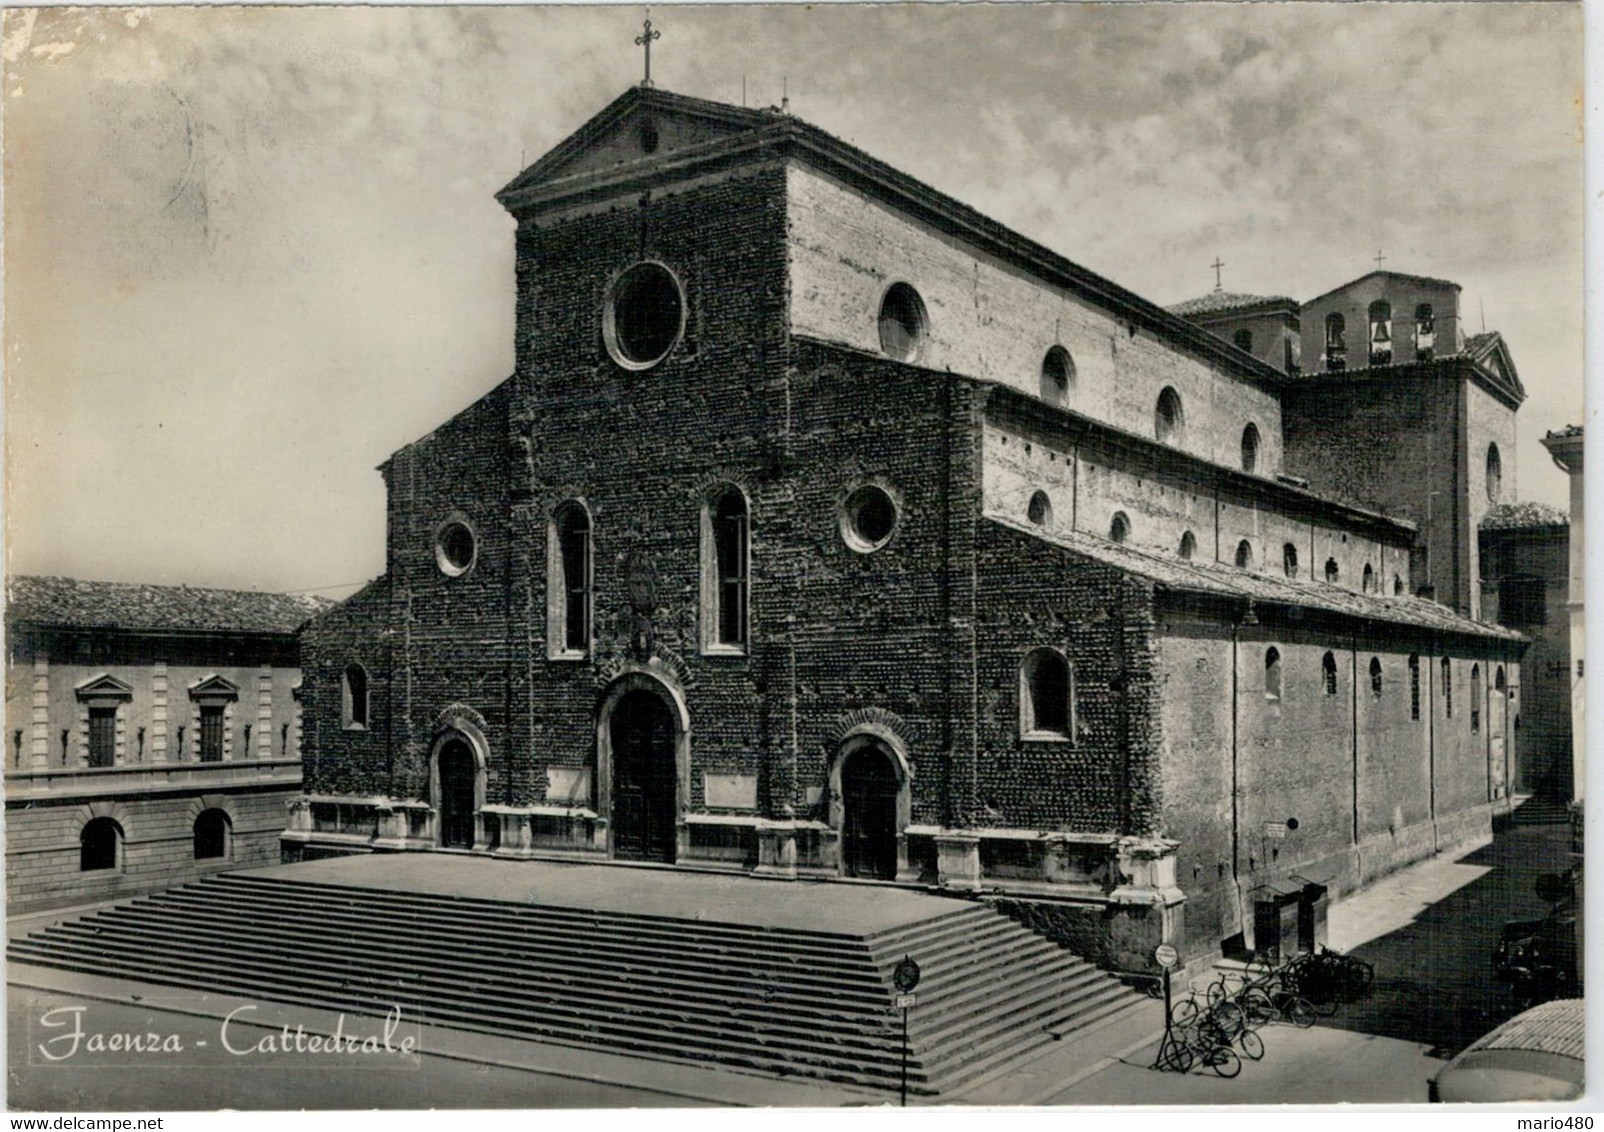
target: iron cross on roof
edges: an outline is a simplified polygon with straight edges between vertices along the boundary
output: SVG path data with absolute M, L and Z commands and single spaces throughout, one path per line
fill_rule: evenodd
M 649 17 L 644 22 L 644 33 L 634 39 L 635 44 L 644 47 L 644 78 L 641 86 L 650 88 L 653 84 L 650 75 L 650 65 L 651 41 L 661 38 L 661 32 L 653 29 Z
M 1210 266 L 1216 271 L 1216 285 L 1215 289 L 1217 292 L 1223 290 L 1221 274 L 1221 269 L 1224 265 L 1216 255 L 1216 259 Z
M 1381 248 L 1378 248 L 1377 254 L 1374 258 L 1378 271 L 1387 257 L 1384 256 Z

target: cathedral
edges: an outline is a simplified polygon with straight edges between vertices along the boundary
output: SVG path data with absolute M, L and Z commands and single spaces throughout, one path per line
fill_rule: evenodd
M 784 111 L 739 108 L 641 86 L 627 91 L 497 195 L 516 222 L 516 367 L 502 384 L 381 465 L 388 493 L 386 572 L 302 630 L 304 784 L 281 843 L 288 861 L 375 852 L 431 852 L 717 870 L 792 882 L 905 886 L 986 900 L 1113 970 L 1147 970 L 1161 941 L 1199 958 L 1253 937 L 1265 894 L 1349 890 L 1432 853 L 1485 838 L 1509 788 L 1524 637 L 1482 620 L 1476 558 L 1481 516 L 1516 489 L 1514 423 L 1524 392 L 1501 339 L 1462 334 L 1455 284 L 1380 270 L 1310 302 L 1219 293 L 1167 311 Z

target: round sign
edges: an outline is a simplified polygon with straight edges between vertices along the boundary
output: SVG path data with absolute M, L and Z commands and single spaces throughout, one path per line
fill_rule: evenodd
M 917 986 L 921 977 L 921 971 L 919 965 L 910 956 L 906 956 L 896 966 L 893 973 L 893 981 L 898 990 L 905 994 L 912 992 Z
M 1179 956 L 1177 949 L 1172 944 L 1164 943 L 1157 947 L 1154 954 L 1156 960 L 1162 967 L 1171 968 L 1178 964 Z

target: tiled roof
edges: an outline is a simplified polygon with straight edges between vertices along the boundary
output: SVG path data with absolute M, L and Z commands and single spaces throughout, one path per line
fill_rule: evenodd
M 1171 313 L 1185 317 L 1258 306 L 1265 304 L 1285 304 L 1296 308 L 1296 301 L 1286 296 L 1264 296 L 1220 291 L 1216 291 L 1169 307 Z
M 1474 359 L 1480 360 L 1490 352 L 1500 339 L 1500 334 L 1496 331 L 1491 331 L 1468 336 L 1465 340 L 1464 347 L 1461 352 Z
M 1360 593 L 1324 583 L 1239 568 L 1201 559 L 1180 560 L 1082 533 L 1040 530 L 996 515 L 986 517 L 999 525 L 1149 580 L 1167 590 L 1241 598 L 1269 605 L 1296 606 L 1370 620 L 1513 641 L 1524 640 L 1519 633 L 1465 617 L 1438 603 L 1418 597 Z
M 1512 1019 L 1472 1044 L 1466 1051 L 1493 1049 L 1521 1049 L 1542 1051 L 1582 1060 L 1584 1056 L 1585 1036 L 1585 1012 L 1583 999 L 1560 999 L 1541 1004 Z
M 291 633 L 309 618 L 334 604 L 329 599 L 305 595 L 90 581 L 51 576 L 12 576 L 7 583 L 7 619 L 32 624 L 132 630 Z
M 1537 502 L 1499 504 L 1490 509 L 1480 523 L 1480 529 L 1486 531 L 1568 527 L 1569 523 L 1568 515 L 1556 508 Z

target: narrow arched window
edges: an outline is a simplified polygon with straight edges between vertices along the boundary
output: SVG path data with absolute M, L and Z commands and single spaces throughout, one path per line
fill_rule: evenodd
M 1496 502 L 1500 499 L 1502 492 L 1502 472 L 1500 452 L 1496 443 L 1490 443 L 1487 450 L 1485 465 L 1486 493 L 1489 501 Z
M 1235 554 L 1235 564 L 1238 568 L 1251 569 L 1254 564 L 1253 548 L 1249 540 L 1244 539 L 1239 542 Z
M 714 491 L 705 502 L 703 513 L 703 573 L 704 647 L 710 649 L 743 649 L 748 645 L 749 587 L 749 516 L 745 495 L 732 484 Z
M 1191 560 L 1195 554 L 1196 542 L 1195 537 L 1191 530 L 1183 532 L 1178 550 L 1179 557 L 1184 560 Z
M 1415 310 L 1415 355 L 1417 360 L 1430 360 L 1434 355 L 1435 332 L 1433 306 L 1428 303 L 1420 303 Z
M 1027 516 L 1030 523 L 1037 526 L 1045 526 L 1050 523 L 1052 516 L 1052 506 L 1049 498 L 1044 491 L 1037 491 L 1032 494 L 1027 507 Z
M 1380 698 L 1383 688 L 1383 672 L 1382 665 L 1378 657 L 1372 657 L 1369 668 L 1372 695 Z
M 1181 442 L 1184 430 L 1184 415 L 1180 397 L 1174 388 L 1166 386 L 1160 393 L 1155 410 L 1155 435 L 1160 442 L 1177 444 Z
M 193 825 L 193 856 L 195 860 L 225 859 L 230 855 L 231 824 L 227 815 L 222 809 L 209 808 L 202 811 L 196 818 Z
M 1065 657 L 1054 648 L 1037 648 L 1028 653 L 1021 665 L 1021 731 L 1024 736 L 1039 738 L 1067 738 L 1072 735 L 1073 711 L 1073 683 L 1071 669 Z
M 1322 658 L 1322 669 L 1324 692 L 1328 695 L 1335 695 L 1337 691 L 1337 667 L 1335 658 L 1333 653 L 1327 651 Z
M 1067 349 L 1060 345 L 1054 345 L 1045 355 L 1042 366 L 1040 384 L 1041 397 L 1051 403 L 1061 405 L 1067 403 L 1074 384 L 1075 368 L 1073 360 Z
M 1331 584 L 1335 584 L 1339 581 L 1340 571 L 1338 564 L 1335 558 L 1328 558 L 1324 570 L 1326 581 Z
M 1441 681 L 1443 690 L 1445 714 L 1445 718 L 1452 718 L 1453 714 L 1452 685 L 1452 666 L 1449 658 L 1443 657 L 1440 664 L 1441 672 Z
M 1325 318 L 1325 368 L 1330 371 L 1344 370 L 1346 366 L 1345 320 L 1342 314 L 1333 311 Z
M 1363 570 L 1362 581 L 1362 591 L 1369 594 L 1375 590 L 1375 572 L 1371 564 L 1366 563 Z
M 369 721 L 369 696 L 367 671 L 359 664 L 352 664 L 345 669 L 342 684 L 342 700 L 343 726 L 347 729 L 366 729 Z
M 1391 364 L 1393 355 L 1392 340 L 1392 316 L 1390 304 L 1383 300 L 1377 300 L 1369 305 L 1369 365 L 1376 366 Z
M 1503 666 L 1499 666 L 1496 671 L 1494 689 L 1498 694 L 1503 695 L 1507 693 L 1507 686 L 1505 670 Z
M 1296 546 L 1288 541 L 1283 548 L 1283 570 L 1286 577 L 1294 579 L 1298 577 L 1299 558 Z
M 1238 349 L 1248 353 L 1252 353 L 1253 347 L 1253 335 L 1251 329 L 1238 329 L 1233 336 L 1233 342 Z
M 1265 694 L 1268 699 L 1277 700 L 1281 699 L 1283 687 L 1281 655 L 1276 648 L 1272 647 L 1265 652 Z
M 550 655 L 555 658 L 573 658 L 588 655 L 590 641 L 592 577 L 592 531 L 589 513 L 576 500 L 560 505 L 554 514 L 551 527 L 548 597 L 548 634 Z
M 1395 574 L 1393 585 L 1393 594 L 1396 596 L 1404 596 L 1405 592 L 1405 583 L 1400 574 Z
M 1478 733 L 1480 728 L 1483 693 L 1481 670 L 1478 664 L 1472 666 L 1470 681 L 1470 720 L 1472 733 Z
M 1259 455 L 1260 443 L 1260 434 L 1255 424 L 1251 422 L 1244 428 L 1241 439 L 1241 466 L 1243 470 L 1250 473 L 1255 472 Z
M 97 817 L 85 824 L 80 835 L 80 871 L 94 871 L 115 870 L 121 867 L 123 831 L 115 820 L 105 817 Z
M 1116 543 L 1123 543 L 1128 539 L 1130 532 L 1130 521 L 1124 512 L 1116 512 L 1111 521 L 1109 539 Z
M 1408 661 L 1410 681 L 1410 696 L 1411 720 L 1420 720 L 1420 704 L 1421 688 L 1420 662 L 1418 654 L 1411 654 Z

